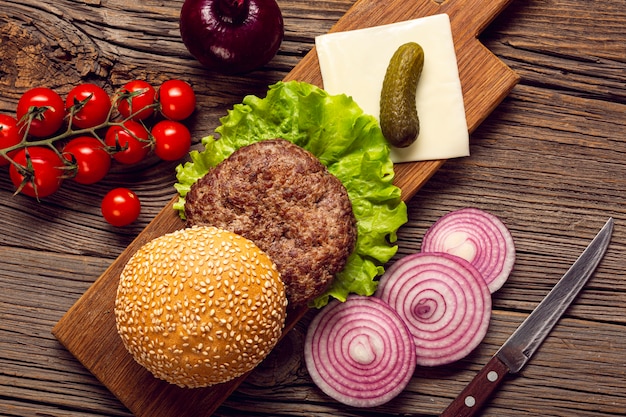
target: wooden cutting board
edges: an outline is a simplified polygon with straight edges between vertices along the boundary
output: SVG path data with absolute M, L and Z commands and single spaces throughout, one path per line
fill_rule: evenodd
M 132 412 L 139 417 L 163 417 L 210 416 L 228 396 L 246 377 L 242 377 L 229 383 L 202 389 L 182 389 L 157 379 L 136 363 L 126 351 L 116 331 L 113 309 L 119 274 L 128 260 L 138 248 L 152 239 L 182 227 L 182 222 L 172 207 L 175 197 L 171 201 L 62 318 L 52 330 L 54 336 Z M 473 132 L 479 125 L 506 96 L 518 81 L 519 77 L 482 45 L 476 37 L 512 0 L 448 0 L 440 5 L 431 0 L 394 0 L 390 1 L 358 0 L 330 31 L 335 32 L 392 23 L 446 12 L 450 17 L 457 56 L 469 131 Z M 440 160 L 396 165 L 396 184 L 402 189 L 404 201 L 409 200 L 445 161 Z M 323 87 L 316 51 L 312 49 L 287 76 L 286 80 L 301 80 Z M 292 328 L 306 311 L 289 311 L 287 329 Z

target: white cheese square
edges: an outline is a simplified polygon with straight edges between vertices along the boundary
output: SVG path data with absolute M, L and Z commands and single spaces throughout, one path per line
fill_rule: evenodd
M 392 148 L 391 155 L 392 162 L 404 162 L 455 158 L 469 155 L 469 137 L 455 51 L 449 17 L 446 13 L 392 24 L 317 36 L 315 40 L 325 90 L 331 94 L 345 94 L 352 97 L 365 112 L 379 118 L 379 103 L 383 81 L 389 61 L 398 47 L 407 42 L 417 42 L 424 49 L 424 67 L 417 87 L 416 102 L 420 123 L 420 132 L 417 141 L 407 148 Z

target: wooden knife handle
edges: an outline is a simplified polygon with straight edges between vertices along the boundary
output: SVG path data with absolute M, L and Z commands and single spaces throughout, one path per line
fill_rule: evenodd
M 467 417 L 472 416 L 481 409 L 490 396 L 501 383 L 504 379 L 504 377 L 509 371 L 508 367 L 495 356 L 481 369 L 481 370 L 449 406 L 443 412 L 439 417 Z

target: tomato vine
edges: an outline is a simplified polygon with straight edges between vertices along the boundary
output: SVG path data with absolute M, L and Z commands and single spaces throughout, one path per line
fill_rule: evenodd
M 64 180 L 70 179 L 83 184 L 91 184 L 100 181 L 109 170 L 112 161 L 123 164 L 134 164 L 140 162 L 152 151 L 162 160 L 171 161 L 180 159 L 187 154 L 191 145 L 191 134 L 181 120 L 190 116 L 196 105 L 195 93 L 189 84 L 180 80 L 168 80 L 161 85 L 158 91 L 150 84 L 142 80 L 132 80 L 110 96 L 99 86 L 88 83 L 79 84 L 68 93 L 65 101 L 52 89 L 45 87 L 36 87 L 25 92 L 18 101 L 15 117 L 0 113 L 0 166 L 9 164 L 9 172 L 16 194 L 21 193 L 38 199 L 46 197 L 57 191 Z

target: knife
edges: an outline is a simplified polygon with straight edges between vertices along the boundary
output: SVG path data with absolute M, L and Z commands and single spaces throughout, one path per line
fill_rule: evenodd
M 589 245 L 543 300 L 501 347 L 492 358 L 482 369 L 459 395 L 444 411 L 439 417 L 468 417 L 474 415 L 484 405 L 491 394 L 499 387 L 507 373 L 517 374 L 526 364 L 544 340 L 573 300 L 584 286 L 604 255 L 609 244 L 613 228 L 613 219 L 611 217 Z

